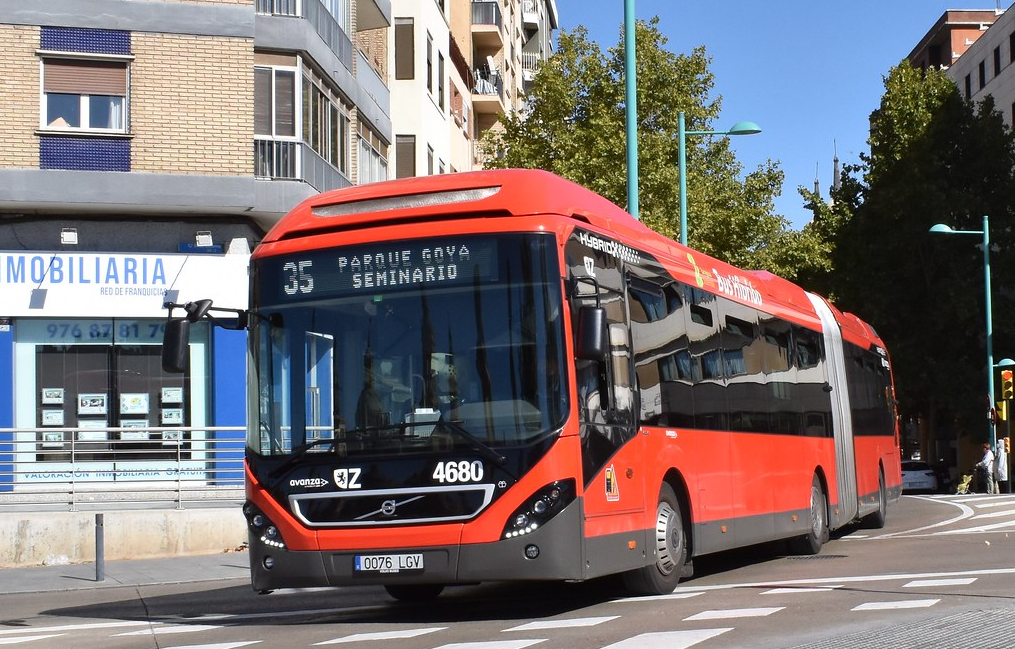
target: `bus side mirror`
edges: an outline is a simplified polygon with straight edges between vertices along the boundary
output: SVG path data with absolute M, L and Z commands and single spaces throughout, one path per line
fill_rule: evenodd
M 603 362 L 607 358 L 609 349 L 607 333 L 608 329 L 606 310 L 602 307 L 595 307 L 587 306 L 581 308 L 578 313 L 578 323 L 576 347 L 576 354 L 579 359 Z
M 162 367 L 165 372 L 172 373 L 181 373 L 185 371 L 189 347 L 189 337 L 190 321 L 186 317 L 182 318 L 168 318 L 165 327 L 162 350 Z

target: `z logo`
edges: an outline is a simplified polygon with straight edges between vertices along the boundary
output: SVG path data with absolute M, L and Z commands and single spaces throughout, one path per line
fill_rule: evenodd
M 595 260 L 593 257 L 585 256 L 584 259 L 584 266 L 587 273 L 590 277 L 595 277 Z
M 334 469 L 334 478 L 336 486 L 340 489 L 360 489 L 362 486 L 359 481 L 361 473 L 361 468 L 352 468 L 344 469 Z

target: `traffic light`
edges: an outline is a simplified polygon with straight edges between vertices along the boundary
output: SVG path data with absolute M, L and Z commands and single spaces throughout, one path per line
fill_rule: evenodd
M 1004 452 L 1007 454 L 1011 453 L 1010 452 L 1010 441 L 1009 437 L 1003 437 Z
M 996 417 L 995 423 L 998 421 L 1007 421 L 1008 417 L 1008 412 L 1007 401 L 996 401 L 996 407 L 995 411 Z
M 1001 377 L 1002 382 L 1001 389 L 1001 394 L 1002 400 L 1011 400 L 1015 395 L 1015 380 L 1012 379 L 1015 374 L 1012 370 L 1001 370 Z

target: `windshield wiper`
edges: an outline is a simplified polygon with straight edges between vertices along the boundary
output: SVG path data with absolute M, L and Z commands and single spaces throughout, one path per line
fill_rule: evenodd
M 298 460 L 303 458 L 312 448 L 323 445 L 331 444 L 330 452 L 334 452 L 334 445 L 337 440 L 333 438 L 320 438 L 293 448 L 292 453 L 287 460 L 274 470 L 271 474 L 273 477 L 277 477 L 293 466 Z
M 500 454 L 469 432 L 462 426 L 453 420 L 445 419 L 443 413 L 436 423 L 443 426 L 445 429 L 467 441 L 472 448 L 477 451 L 484 457 L 498 465 L 503 465 L 506 461 L 506 457 Z

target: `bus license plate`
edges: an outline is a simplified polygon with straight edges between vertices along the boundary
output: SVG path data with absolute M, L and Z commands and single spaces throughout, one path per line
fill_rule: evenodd
M 358 573 L 372 572 L 381 573 L 422 572 L 424 567 L 423 557 L 422 553 L 410 554 L 374 555 L 358 555 L 354 557 L 354 571 Z

